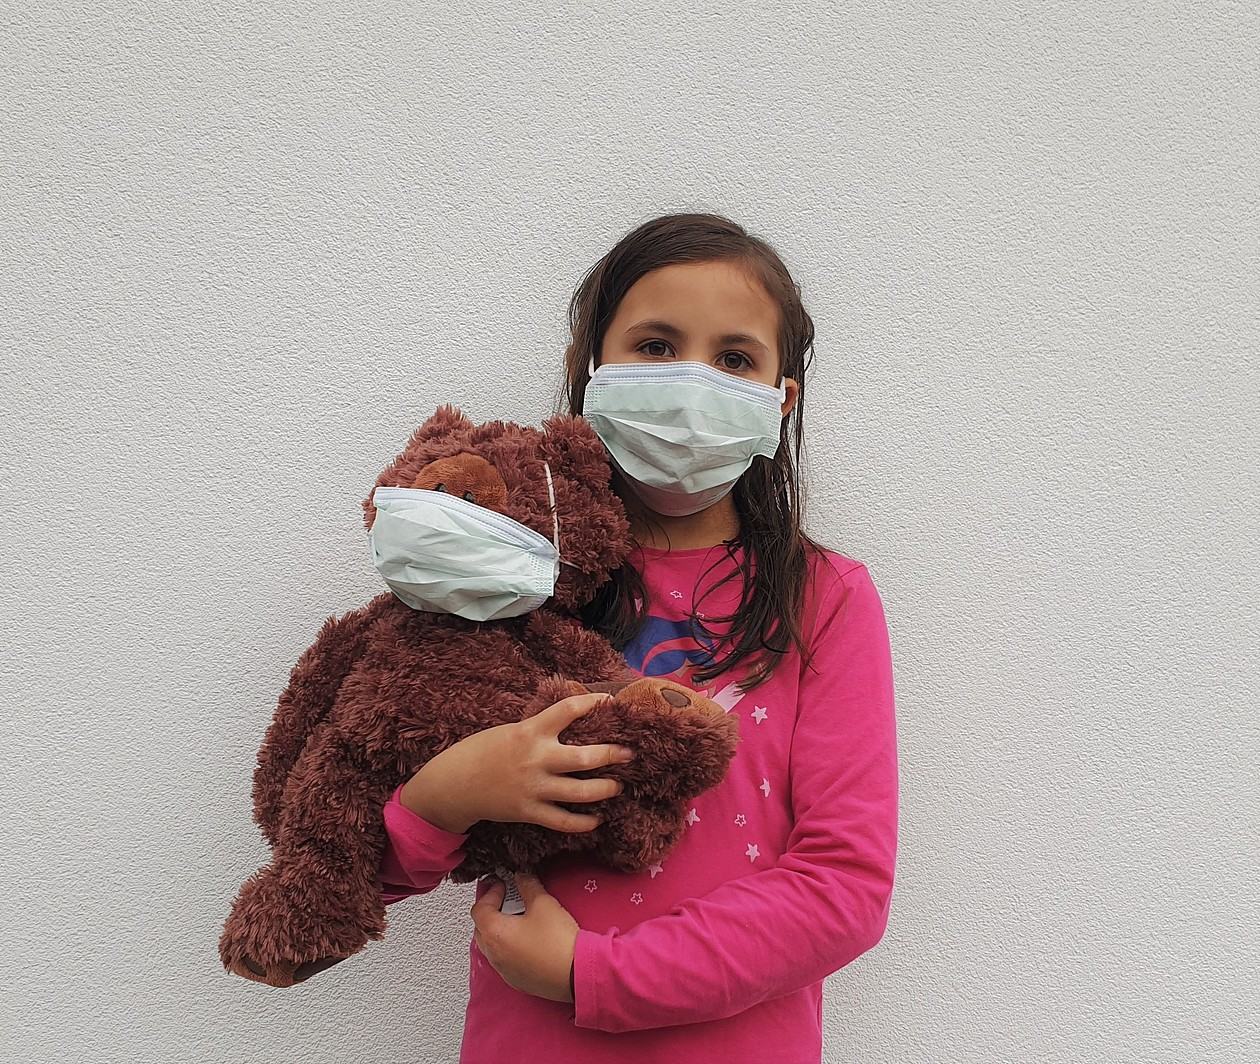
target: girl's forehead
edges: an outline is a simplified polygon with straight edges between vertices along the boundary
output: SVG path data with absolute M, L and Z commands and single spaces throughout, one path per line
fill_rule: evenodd
M 780 310 L 759 280 L 740 264 L 723 261 L 672 264 L 653 270 L 641 277 L 624 295 L 610 324 L 610 330 L 628 331 L 643 321 L 664 321 L 700 339 L 730 333 L 745 333 L 771 345 L 776 340 Z

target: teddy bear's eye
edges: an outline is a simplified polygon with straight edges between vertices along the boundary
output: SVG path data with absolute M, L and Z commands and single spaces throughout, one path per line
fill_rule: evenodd
M 436 484 L 433 490 L 440 492 L 445 492 L 445 487 L 444 482 L 440 482 Z
M 463 499 L 470 502 L 475 502 L 475 497 L 472 491 L 465 491 L 462 496 Z

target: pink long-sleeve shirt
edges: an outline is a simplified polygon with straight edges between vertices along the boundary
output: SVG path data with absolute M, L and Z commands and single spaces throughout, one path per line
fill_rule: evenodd
M 545 863 L 537 873 L 544 887 L 573 915 L 580 927 L 574 953 L 575 1001 L 564 1004 L 517 991 L 504 981 L 469 938 L 469 987 L 460 1064 L 515 1060 L 524 1049 L 557 1061 L 645 1062 L 686 1060 L 690 1064 L 818 1064 L 822 1055 L 822 981 L 877 944 L 886 928 L 895 872 L 899 790 L 891 649 L 882 601 L 865 564 L 832 551 L 812 560 L 804 629 L 814 656 L 808 669 L 794 650 L 782 658 L 771 679 L 741 695 L 730 672 L 703 686 L 691 677 L 706 653 L 686 620 L 693 601 L 733 565 L 720 547 L 670 551 L 641 547 L 634 559 L 648 589 L 648 622 L 624 655 L 642 675 L 669 677 L 701 691 L 738 716 L 741 740 L 724 781 L 687 804 L 685 833 L 673 850 L 641 873 L 627 874 L 568 855 Z M 432 891 L 462 859 L 466 835 L 443 830 L 401 804 L 398 787 L 382 810 L 388 839 L 379 876 L 385 903 Z M 714 618 L 733 609 L 739 594 L 733 580 L 697 604 L 701 614 Z M 489 887 L 484 878 L 475 884 L 478 899 Z

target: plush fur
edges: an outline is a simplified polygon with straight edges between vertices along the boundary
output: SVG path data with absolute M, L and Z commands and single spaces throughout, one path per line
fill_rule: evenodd
M 381 810 L 392 791 L 440 751 L 482 729 L 527 718 L 567 695 L 590 689 L 613 690 L 615 697 L 573 722 L 560 737 L 569 744 L 618 742 L 637 749 L 633 762 L 575 774 L 618 778 L 626 789 L 615 798 L 565 807 L 607 817 L 591 832 L 558 832 L 534 824 L 481 821 L 470 827 L 463 860 L 449 878 L 465 883 L 497 869 L 534 870 L 549 856 L 580 852 L 620 870 L 639 871 L 668 852 L 681 835 L 685 802 L 722 780 L 738 743 L 737 721 L 718 705 L 671 680 L 638 678 L 604 639 L 581 626 L 574 614 L 625 559 L 630 543 L 625 511 L 609 486 L 610 470 L 604 446 L 584 419 L 554 416 L 540 429 L 499 421 L 478 425 L 447 404 L 419 427 L 376 484 L 449 490 L 511 517 L 551 538 L 552 517 L 543 462 L 550 465 L 560 525 L 561 569 L 554 594 L 544 606 L 523 616 L 485 623 L 411 609 L 388 590 L 339 618 L 331 616 L 294 666 L 258 755 L 253 788 L 254 817 L 273 850 L 273 860 L 243 883 L 218 943 L 224 967 L 246 978 L 276 986 L 291 986 L 382 938 L 387 925 L 377 874 L 386 839 Z M 375 513 L 370 494 L 363 502 L 365 526 L 370 529 Z

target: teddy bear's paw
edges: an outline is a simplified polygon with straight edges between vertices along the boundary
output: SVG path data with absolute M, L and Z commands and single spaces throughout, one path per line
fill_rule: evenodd
M 642 678 L 625 685 L 617 693 L 618 698 L 642 710 L 652 710 L 670 716 L 683 715 L 687 716 L 694 715 L 703 720 L 716 720 L 725 717 L 725 710 L 716 702 L 681 684 L 663 678 Z

